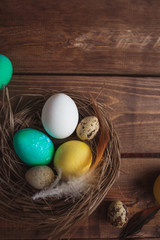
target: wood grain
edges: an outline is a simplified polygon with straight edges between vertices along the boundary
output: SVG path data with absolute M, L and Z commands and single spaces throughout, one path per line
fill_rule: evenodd
M 105 238 L 118 238 L 120 230 L 113 227 L 107 222 L 107 209 L 109 201 L 116 200 L 121 200 L 127 205 L 129 213 L 129 218 L 135 213 L 145 208 L 152 206 L 156 204 L 154 200 L 152 189 L 153 189 L 153 184 L 156 178 L 160 172 L 160 161 L 158 158 L 154 159 L 153 158 L 135 159 L 122 159 L 121 172 L 120 176 L 117 180 L 112 188 L 106 197 L 105 201 L 101 204 L 95 212 L 87 219 L 86 223 L 83 222 L 77 232 L 74 236 L 76 238 Z M 145 238 L 154 237 L 160 237 L 160 211 L 151 222 L 145 226 L 143 228 L 141 232 L 138 236 Z
M 15 0 L 7 0 L 1 1 L 0 8 L 0 25 L 1 47 L 1 53 L 6 55 L 12 60 L 14 67 L 14 73 L 81 73 L 120 74 L 134 74 L 155 75 L 160 74 L 160 31 L 159 29 L 160 15 L 159 0 L 114 0 L 116 1 L 104 0 L 99 1 L 93 0 L 80 1 L 78 0 L 59 0 L 52 1 L 48 0 L 44 1 L 30 0 L 25 1 Z
M 106 107 L 106 111 L 108 111 L 110 118 L 114 125 L 120 140 L 121 150 L 122 154 L 143 154 L 143 153 L 147 154 L 156 153 L 156 156 L 160 156 L 159 140 L 160 138 L 160 95 L 160 78 L 147 78 L 125 77 L 100 77 L 94 76 L 90 77 L 82 76 L 24 76 L 14 76 L 11 82 L 8 86 L 10 91 L 10 95 L 13 96 L 19 94 L 40 92 L 35 88 L 50 89 L 56 89 L 60 91 L 64 89 L 80 92 L 82 95 L 90 92 L 96 97 L 98 101 L 103 103 Z
M 139 211 L 145 208 L 156 205 L 153 195 L 152 190 L 153 184 L 156 178 L 160 172 L 160 160 L 157 158 L 123 158 L 122 160 L 121 173 L 119 177 L 101 205 L 97 209 L 87 220 L 82 222 L 76 230 L 74 235 L 72 231 L 72 238 L 85 239 L 90 239 L 94 238 L 101 239 L 117 239 L 119 235 L 120 230 L 113 227 L 108 223 L 107 218 L 107 209 L 110 201 L 118 199 L 122 201 L 127 205 L 129 213 L 129 218 L 134 214 Z M 25 226 L 10 223 L 10 224 L 0 221 L 0 239 L 41 239 L 45 238 L 41 232 L 37 232 L 31 233 Z M 145 238 L 160 238 L 160 211 L 151 222 L 144 226 L 141 232 L 138 236 Z M 65 237 L 70 237 L 70 235 Z
M 106 111 L 114 126 L 119 138 L 123 158 L 120 175 L 103 202 L 89 218 L 78 226 L 73 235 L 65 236 L 67 238 L 72 236 L 74 240 L 91 239 L 118 240 L 119 230 L 111 226 L 107 221 L 107 209 L 110 201 L 119 199 L 125 203 L 129 210 L 129 217 L 147 207 L 156 205 L 152 192 L 153 184 L 160 171 L 160 150 L 159 146 L 160 132 L 160 33 L 159 25 L 160 15 L 159 0 L 103 0 L 99 1 L 93 0 L 80 1 L 76 0 L 44 0 L 5 0 L 0 3 L 0 33 L 1 53 L 9 57 L 13 63 L 14 75 L 9 86 L 10 96 L 12 97 L 18 94 L 31 94 L 39 93 L 41 89 L 56 89 L 60 91 L 66 89 L 86 95 L 91 92 L 96 99 L 105 105 Z M 0 239 L 47 239 L 41 232 L 32 232 L 21 224 L 9 223 L 0 220 Z M 160 240 L 160 212 L 158 212 L 154 219 L 143 228 L 140 234 L 134 238 L 138 240 Z M 0 106 L 3 94 L 0 90 Z

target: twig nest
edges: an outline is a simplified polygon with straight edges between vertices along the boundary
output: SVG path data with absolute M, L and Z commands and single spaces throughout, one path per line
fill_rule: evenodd
M 127 216 L 128 214 L 127 207 L 120 201 L 115 201 L 111 203 L 108 209 L 108 219 L 110 223 L 114 226 L 118 228 L 122 228 L 126 223 L 128 220 Z
M 89 140 L 93 139 L 99 130 L 99 122 L 97 117 L 95 116 L 89 116 L 84 118 L 83 118 L 79 124 L 78 125 L 76 131 L 77 135 L 81 140 L 86 141 L 84 140 Z
M 36 166 L 31 168 L 26 172 L 25 177 L 28 183 L 33 187 L 40 190 L 41 189 L 42 189 L 49 185 L 54 179 L 54 173 L 52 169 L 50 167 L 46 166 Z
M 73 198 L 70 194 L 57 199 L 55 191 L 54 196 L 32 201 L 35 190 L 27 186 L 24 176 L 26 174 L 26 178 L 30 184 L 32 180 L 41 178 L 36 176 L 43 176 L 42 172 L 42 166 L 29 170 L 29 173 L 26 172 L 28 167 L 20 161 L 13 147 L 13 137 L 15 133 L 21 129 L 28 128 L 37 129 L 44 132 L 41 120 L 41 114 L 45 101 L 58 92 L 54 90 L 47 91 L 42 89 L 38 91 L 40 94 L 22 95 L 9 98 L 9 93 L 6 87 L 3 94 L 5 102 L 0 110 L 3 122 L 0 126 L 0 133 L 1 139 L 0 143 L 1 155 L 1 168 L 0 181 L 1 203 L 0 214 L 1 218 L 18 223 L 22 223 L 27 228 L 36 232 L 40 232 L 42 236 L 45 236 L 50 239 L 62 239 L 67 232 L 72 231 L 78 223 L 89 216 L 98 206 L 110 189 L 119 173 L 120 165 L 120 155 L 118 138 L 111 123 L 107 118 L 104 106 L 88 96 L 85 96 L 79 93 L 68 92 L 64 91 L 67 94 L 74 100 L 79 111 L 79 115 L 81 119 L 87 116 L 97 116 L 101 123 L 100 131 L 95 138 L 87 143 L 93 153 L 91 169 L 84 174 L 87 178 L 87 187 L 79 189 L 79 185 L 77 183 L 79 196 L 73 202 Z M 72 187 L 69 183 L 73 179 L 65 180 L 60 180 L 57 191 L 60 191 L 59 184 L 67 184 Z M 41 188 L 50 183 L 45 179 L 45 185 L 40 179 L 39 184 L 36 188 Z M 57 188 L 58 175 L 50 187 Z M 66 140 L 59 140 L 55 142 L 56 150 L 59 144 L 63 144 Z M 73 133 L 73 139 L 70 135 L 70 140 L 75 140 L 75 136 Z M 90 181 L 90 172 L 93 177 L 93 181 Z M 53 176 L 53 172 L 51 174 L 50 180 Z M 45 176 L 47 171 L 45 166 Z M 31 177 L 28 179 L 28 173 Z M 80 178 L 76 178 L 78 182 Z M 50 167 L 53 167 L 52 162 Z M 86 177 L 85 182 L 86 185 Z

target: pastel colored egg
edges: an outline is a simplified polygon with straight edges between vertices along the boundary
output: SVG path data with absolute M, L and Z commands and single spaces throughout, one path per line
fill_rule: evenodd
M 86 141 L 84 140 L 89 140 L 93 139 L 96 135 L 99 129 L 99 122 L 97 117 L 95 116 L 88 116 L 84 118 L 83 118 L 79 124 L 78 125 L 76 131 L 77 135 L 81 140 Z
M 76 177 L 77 177 L 81 175 L 86 172 L 90 168 L 92 161 L 92 153 L 90 147 L 85 143 L 81 141 L 73 140 L 72 141 L 68 141 L 61 145 L 57 150 L 54 157 L 54 165 L 57 171 L 61 170 L 63 178 Z
M 3 89 L 5 85 L 6 86 L 8 84 L 11 79 L 13 73 L 13 69 L 11 61 L 5 56 L 1 54 L 0 55 L 0 89 Z
M 50 167 L 46 166 L 36 166 L 34 167 L 33 167 L 26 172 L 25 177 L 28 183 L 33 187 L 37 189 L 42 189 L 46 187 L 53 182 L 54 178 L 54 173 L 52 169 Z
M 153 189 L 153 193 L 155 198 L 158 203 L 160 203 L 160 174 L 156 179 L 154 183 Z
M 78 123 L 79 115 L 77 107 L 74 101 L 67 95 L 63 93 L 59 93 L 54 95 L 50 97 L 44 105 L 43 109 L 42 110 L 42 117 L 41 117 L 43 125 L 48 134 L 49 134 L 53 137 L 58 139 L 62 139 L 70 136 L 75 130 Z
M 15 151 L 21 160 L 28 165 L 32 166 L 39 165 L 45 165 L 49 164 L 53 157 L 54 150 L 54 146 L 52 142 L 49 137 L 40 131 L 39 131 L 35 129 L 28 128 L 20 130 L 14 135 L 13 142 L 13 143 Z

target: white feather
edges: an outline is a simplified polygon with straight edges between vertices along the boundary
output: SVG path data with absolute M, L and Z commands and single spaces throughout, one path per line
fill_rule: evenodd
M 68 198 L 77 198 L 81 197 L 82 192 L 93 182 L 93 174 L 90 172 L 87 173 L 79 177 L 71 178 L 67 181 L 60 181 L 61 176 L 61 172 L 59 175 L 55 181 L 55 182 L 50 185 L 49 187 L 44 189 L 37 193 L 33 196 L 32 197 L 33 200 L 49 198 L 50 197 L 54 197 L 59 199 L 63 197 Z

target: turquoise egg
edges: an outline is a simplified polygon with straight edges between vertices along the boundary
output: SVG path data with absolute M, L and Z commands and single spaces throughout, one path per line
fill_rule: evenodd
M 6 86 L 8 84 L 11 79 L 13 73 L 13 69 L 11 61 L 5 56 L 1 54 L 0 55 L 0 89 L 3 89 L 5 85 Z
M 39 131 L 35 129 L 28 128 L 20 130 L 14 135 L 13 142 L 13 143 L 15 151 L 21 160 L 28 165 L 32 166 L 39 165 L 45 165 L 49 164 L 53 157 L 54 150 L 54 146 L 52 142 L 49 137 L 40 131 Z

